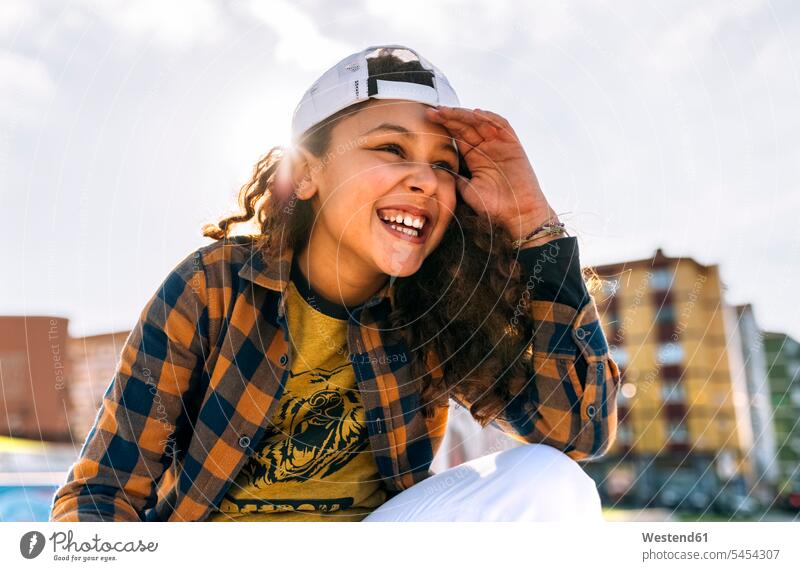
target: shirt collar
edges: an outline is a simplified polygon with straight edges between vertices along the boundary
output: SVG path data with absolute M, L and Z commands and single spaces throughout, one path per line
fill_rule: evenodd
M 283 295 L 290 281 L 291 265 L 294 253 L 293 247 L 285 246 L 278 252 L 271 253 L 262 240 L 254 240 L 248 244 L 253 251 L 238 272 L 238 276 L 266 288 L 279 292 Z M 391 276 L 378 292 L 361 305 L 366 308 L 380 303 L 384 298 L 388 298 L 393 307 L 395 298 L 396 278 Z

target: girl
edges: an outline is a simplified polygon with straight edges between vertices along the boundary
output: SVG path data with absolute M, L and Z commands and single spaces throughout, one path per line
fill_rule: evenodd
M 343 59 L 310 87 L 293 115 L 293 147 L 272 149 L 258 163 L 239 195 L 243 211 L 204 228 L 204 235 L 215 240 L 181 260 L 149 301 L 124 346 L 120 362 L 76 463 L 53 499 L 51 521 L 333 521 L 600 518 L 600 504 L 595 485 L 576 462 L 604 455 L 615 438 L 618 373 L 581 274 L 576 239 L 567 235 L 543 193 L 519 140 L 507 120 L 490 111 L 463 109 L 442 72 L 407 46 L 374 46 Z M 430 466 L 445 433 L 450 397 L 483 426 L 493 424 L 520 442 L 520 447 L 492 454 L 432 476 Z M 243 222 L 258 224 L 258 234 L 233 236 L 231 226 Z

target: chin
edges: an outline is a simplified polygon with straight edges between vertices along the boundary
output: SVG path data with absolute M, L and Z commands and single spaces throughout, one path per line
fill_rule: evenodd
M 416 273 L 421 266 L 421 261 L 412 263 L 406 262 L 392 264 L 386 259 L 382 259 L 379 267 L 383 273 L 391 276 L 400 277 L 407 277 Z
M 375 248 L 372 253 L 375 264 L 381 272 L 387 275 L 399 277 L 405 277 L 413 275 L 418 271 L 425 259 L 427 253 L 421 248 L 414 247 L 410 248 L 405 245 L 391 242 L 387 243 L 373 242 Z
M 420 268 L 430 252 L 429 246 L 431 242 L 421 244 L 410 242 L 404 239 L 399 239 L 393 236 L 387 235 L 386 230 L 378 227 L 378 235 L 373 237 L 373 259 L 377 267 L 385 274 L 398 277 L 406 277 L 415 274 Z

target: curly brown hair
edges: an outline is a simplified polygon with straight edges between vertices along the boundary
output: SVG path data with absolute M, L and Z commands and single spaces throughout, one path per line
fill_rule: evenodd
M 526 309 L 529 297 L 507 232 L 484 215 L 476 213 L 457 193 L 454 221 L 447 229 L 439 246 L 429 255 L 414 275 L 397 278 L 395 285 L 395 303 L 388 317 L 388 329 L 409 347 L 411 374 L 417 384 L 423 413 L 429 417 L 434 414 L 434 407 L 447 406 L 449 397 L 455 392 L 471 404 L 470 413 L 481 426 L 487 425 L 532 379 L 532 325 Z M 232 224 L 253 223 L 259 227 L 257 247 L 280 252 L 288 246 L 299 252 L 307 243 L 315 219 L 310 201 L 300 200 L 292 193 L 275 192 L 281 164 L 288 151 L 278 145 L 267 152 L 254 166 L 251 178 L 239 190 L 240 212 L 203 227 L 204 236 L 219 240 L 230 236 Z M 432 85 L 430 74 L 415 61 L 405 62 L 390 54 L 369 60 L 370 75 Z M 364 101 L 340 111 L 303 134 L 299 143 L 319 159 L 329 152 L 332 128 L 345 116 L 356 112 L 368 102 Z M 435 378 L 426 370 L 427 356 L 432 349 L 443 375 Z M 459 170 L 462 175 L 469 175 L 461 158 Z

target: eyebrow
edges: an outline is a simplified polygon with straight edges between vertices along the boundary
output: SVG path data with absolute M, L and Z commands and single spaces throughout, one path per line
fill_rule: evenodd
M 401 125 L 390 123 L 383 123 L 373 128 L 363 134 L 365 136 L 377 131 L 392 131 L 415 140 L 418 136 Z M 443 143 L 440 147 L 441 149 L 450 151 L 458 160 L 458 154 L 455 148 L 452 144 Z

